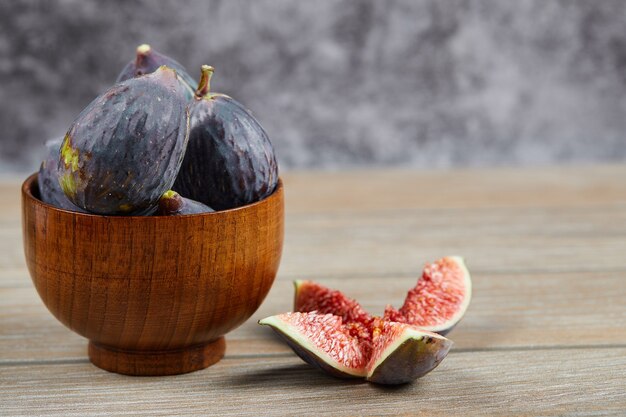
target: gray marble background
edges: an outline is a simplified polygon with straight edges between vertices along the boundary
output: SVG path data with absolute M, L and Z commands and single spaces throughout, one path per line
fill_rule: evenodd
M 38 166 L 44 139 L 62 135 L 78 112 L 111 84 L 138 44 L 146 42 L 182 62 L 196 78 L 201 63 L 216 66 L 213 88 L 243 101 L 257 116 L 273 140 L 282 168 L 339 168 L 359 166 L 397 166 L 430 167 L 546 164 L 626 160 L 626 1 L 488 0 L 369 0 L 131 1 L 37 1 L 0 2 L 0 173 L 33 171 Z

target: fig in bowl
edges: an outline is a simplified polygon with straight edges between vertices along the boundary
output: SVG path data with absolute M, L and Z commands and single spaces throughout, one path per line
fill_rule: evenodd
M 225 350 L 224 335 L 246 321 L 257 309 L 266 296 L 276 276 L 282 251 L 284 224 L 283 186 L 280 182 L 272 194 L 261 201 L 228 210 L 187 215 L 163 216 L 120 216 L 89 214 L 57 208 L 40 200 L 36 173 L 24 182 L 22 189 L 23 233 L 26 262 L 35 287 L 47 308 L 63 324 L 89 340 L 89 358 L 96 366 L 114 372 L 132 375 L 171 375 L 202 369 L 220 360 Z

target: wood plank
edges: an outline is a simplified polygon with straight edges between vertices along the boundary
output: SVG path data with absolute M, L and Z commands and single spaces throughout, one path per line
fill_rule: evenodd
M 544 168 L 533 170 L 476 170 L 441 172 L 395 171 L 367 171 L 336 173 L 286 173 L 287 212 L 286 239 L 281 275 L 289 279 L 302 275 L 322 277 L 332 274 L 407 274 L 412 272 L 418 263 L 450 253 L 464 254 L 478 271 L 537 270 L 544 271 L 587 270 L 626 270 L 626 259 L 622 255 L 626 243 L 626 181 L 626 166 L 605 166 L 580 168 Z M 19 208 L 19 180 L 3 180 L 0 184 L 0 192 L 5 198 L 0 203 L 0 270 L 16 270 L 24 265 Z M 1 280 L 0 286 L 23 285 L 22 277 L 14 276 L 18 281 Z
M 626 166 L 615 165 L 575 166 L 553 166 L 518 168 L 490 168 L 445 170 L 383 169 L 351 170 L 336 172 L 306 171 L 285 171 L 281 173 L 287 189 L 288 205 L 298 212 L 378 210 L 389 208 L 390 202 L 397 208 L 499 207 L 534 207 L 540 202 L 545 206 L 587 206 L 611 202 L 626 202 L 626 184 L 622 180 L 626 175 Z M 5 197 L 0 204 L 0 222 L 10 218 L 10 214 L 19 212 L 19 188 L 27 176 L 13 177 L 5 176 L 0 179 L 0 194 Z M 356 200 L 362 204 L 355 205 Z
M 0 194 L 2 197 L 0 200 L 0 230 L 7 225 L 10 225 L 14 223 L 18 224 L 20 223 L 21 209 L 21 186 L 26 177 L 25 175 L 23 178 L 9 177 L 0 178 Z
M 414 275 L 426 261 L 450 254 L 460 254 L 465 256 L 472 270 L 478 272 L 505 272 L 626 271 L 626 204 L 593 208 L 541 208 L 413 210 L 354 213 L 307 214 L 287 213 L 285 245 L 278 279 L 294 279 L 303 277 L 322 278 L 332 276 L 358 277 L 367 276 Z M 30 280 L 25 273 L 20 225 L 0 228 L 0 287 L 23 286 Z
M 262 308 L 246 323 L 228 336 L 227 357 L 216 366 L 198 373 L 167 378 L 130 378 L 99 371 L 86 361 L 86 341 L 59 324 L 39 301 L 24 266 L 21 239 L 19 181 L 0 179 L 0 245 L 0 414 L 12 415 L 197 414 L 303 415 L 500 414 L 557 415 L 624 414 L 626 407 L 623 370 L 626 366 L 626 313 L 624 309 L 626 264 L 626 166 L 614 166 L 523 169 L 489 169 L 437 172 L 399 171 L 358 171 L 338 173 L 286 173 L 287 216 L 285 252 L 279 277 Z M 291 309 L 292 295 L 291 278 L 313 278 L 356 297 L 372 312 L 380 312 L 387 301 L 398 306 L 425 261 L 452 253 L 465 255 L 474 276 L 474 300 L 464 320 L 450 335 L 457 345 L 439 369 L 416 384 L 394 389 L 330 379 L 303 364 L 270 330 L 256 325 L 256 319 Z
M 31 279 L 27 269 L 26 265 L 22 264 L 23 265 L 12 266 L 0 269 L 0 288 L 18 288 L 31 287 L 32 285 Z
M 86 363 L 53 365 L 0 366 L 0 408 L 5 415 L 79 416 L 114 415 L 246 415 L 254 416 L 307 415 L 455 415 L 622 415 L 626 409 L 626 395 L 623 371 L 626 367 L 626 348 L 601 349 L 535 350 L 504 352 L 451 353 L 435 371 L 413 384 L 392 388 L 381 387 L 358 381 L 345 381 L 331 378 L 305 364 L 293 355 L 284 357 L 225 360 L 203 371 L 174 377 L 136 378 L 107 373 Z
M 288 219 L 284 261 L 279 272 L 288 277 L 308 276 L 321 277 L 330 275 L 355 276 L 367 275 L 414 274 L 425 262 L 445 255 L 458 254 L 465 256 L 471 269 L 478 272 L 615 271 L 626 271 L 626 206 L 612 206 L 593 209 L 548 208 L 536 209 L 413 210 L 365 213 L 297 216 Z
M 626 165 L 610 165 L 576 166 L 553 166 L 518 168 L 491 168 L 446 170 L 382 169 L 354 170 L 335 172 L 309 171 L 286 171 L 282 173 L 286 188 L 287 205 L 293 212 L 312 213 L 323 211 L 346 211 L 351 212 L 387 209 L 426 208 L 524 207 L 587 206 L 626 202 Z M 15 214 L 19 213 L 19 189 L 26 177 L 0 177 L 0 193 L 4 198 L 0 205 L 0 222 L 13 219 Z
M 361 170 L 334 172 L 288 172 L 283 175 L 286 189 L 287 205 L 292 212 L 312 213 L 329 211 L 355 213 L 361 211 L 419 208 L 440 208 L 547 207 L 585 207 L 626 202 L 626 165 L 604 165 L 600 166 L 567 166 L 512 168 L 493 168 L 419 171 L 403 169 Z
M 455 350 L 507 349 L 533 347 L 612 346 L 626 346 L 626 309 L 622 306 L 626 296 L 623 273 L 584 273 L 530 274 L 480 274 L 473 276 L 474 292 L 472 303 L 464 319 L 449 336 L 455 343 Z M 86 341 L 58 323 L 44 307 L 33 288 L 0 289 L 0 365 L 17 361 L 78 359 L 86 357 Z M 232 358 L 260 354 L 284 354 L 290 350 L 268 330 L 255 323 L 263 317 L 292 310 L 293 286 L 285 280 L 276 282 L 266 300 L 256 314 L 241 327 L 227 335 L 227 356 Z M 337 278 L 320 280 L 324 285 L 342 290 L 357 299 L 373 314 L 381 314 L 386 304 L 401 305 L 408 289 L 415 284 L 415 277 L 389 277 L 384 279 L 371 278 L 351 279 Z

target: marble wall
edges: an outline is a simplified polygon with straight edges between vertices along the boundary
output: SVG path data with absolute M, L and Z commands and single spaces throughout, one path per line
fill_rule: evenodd
M 117 73 L 133 55 L 136 45 L 146 42 L 184 63 L 195 76 L 203 62 L 216 66 L 213 88 L 239 99 L 255 113 L 273 139 L 282 168 L 339 168 L 361 166 L 391 166 L 434 167 L 544 164 L 626 160 L 626 2 L 622 0 L 513 0 L 354 0 L 146 1 L 22 1 L 0 2 L 0 173 L 33 171 L 38 165 L 44 139 L 62 135 L 79 111 L 115 80 Z

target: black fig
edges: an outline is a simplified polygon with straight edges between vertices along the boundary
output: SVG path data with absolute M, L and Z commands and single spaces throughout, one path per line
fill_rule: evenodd
M 196 214 L 213 212 L 214 210 L 202 203 L 182 197 L 176 192 L 172 190 L 168 190 L 163 194 L 159 200 L 157 214 L 160 215 L 175 215 Z
M 58 178 L 58 162 L 62 138 L 48 140 L 45 145 L 47 151 L 45 159 L 42 162 L 38 174 L 38 184 L 40 199 L 46 203 L 62 209 L 78 212 L 85 212 L 84 210 L 74 205 L 67 197 L 61 188 Z
M 154 73 L 125 81 L 112 87 L 87 106 L 72 124 L 62 143 L 59 164 L 59 178 L 63 191 L 74 204 L 90 212 L 101 214 L 141 215 L 149 212 L 156 207 L 158 200 L 165 191 L 171 188 L 180 167 L 188 138 L 188 112 L 176 71 L 166 67 L 162 67 Z
M 211 66 L 203 65 L 200 84 L 196 92 L 196 98 L 190 104 L 190 139 L 184 159 L 173 189 L 183 195 L 206 204 L 216 210 L 223 210 L 248 204 L 262 199 L 270 195 L 275 189 L 278 179 L 278 169 L 273 147 L 266 133 L 259 123 L 248 110 L 235 100 L 223 94 L 210 93 L 210 81 L 213 71 Z
M 136 52 L 136 57 L 127 64 L 118 76 L 116 82 L 124 81 L 136 77 L 152 73 L 160 67 L 164 65 L 176 71 L 180 78 L 184 86 L 185 96 L 190 100 L 193 96 L 198 84 L 187 72 L 185 68 L 180 63 L 169 57 L 157 51 L 147 44 L 142 44 L 137 47 Z

